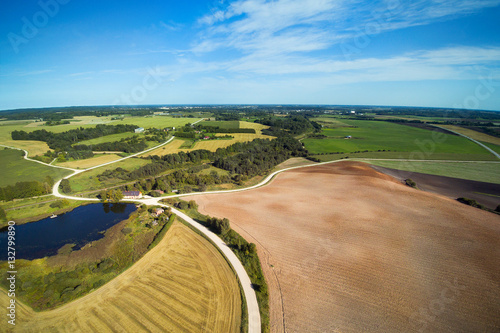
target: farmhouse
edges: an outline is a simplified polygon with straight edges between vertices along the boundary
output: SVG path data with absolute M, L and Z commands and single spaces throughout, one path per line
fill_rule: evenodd
M 152 214 L 153 212 L 153 215 L 157 216 L 161 215 L 164 211 L 164 209 L 160 208 L 154 208 Z
M 142 192 L 138 191 L 124 191 L 122 192 L 124 199 L 138 199 L 142 197 Z
M 138 128 L 135 129 L 135 133 L 140 133 L 144 132 L 145 129 L 142 127 Z

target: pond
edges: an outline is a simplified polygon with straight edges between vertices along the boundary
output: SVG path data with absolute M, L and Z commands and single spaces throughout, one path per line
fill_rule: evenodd
M 53 218 L 48 218 L 35 222 L 15 226 L 16 238 L 15 245 L 16 255 L 16 259 L 26 259 L 31 260 L 48 256 L 56 255 L 59 249 L 66 244 L 75 244 L 72 250 L 78 250 L 86 244 L 104 237 L 103 232 L 121 221 L 126 220 L 129 216 L 136 208 L 134 204 L 106 204 L 98 203 L 78 207 L 71 211 Z M 1 255 L 0 260 L 6 260 L 7 254 L 7 230 L 3 230 L 0 234 L 0 250 Z

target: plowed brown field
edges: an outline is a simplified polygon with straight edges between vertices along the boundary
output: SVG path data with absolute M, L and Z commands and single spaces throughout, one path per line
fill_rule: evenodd
M 131 268 L 99 289 L 88 295 L 54 310 L 36 313 L 21 303 L 17 303 L 17 314 L 15 332 L 239 332 L 241 319 L 241 298 L 238 283 L 234 274 L 221 254 L 209 242 L 180 223 L 174 223 L 162 241 Z M 0 290 L 0 299 L 3 309 L 7 308 L 8 298 L 4 290 Z M 5 331 L 9 325 L 3 317 L 0 331 Z
M 232 227 L 249 241 L 256 242 L 270 290 L 272 332 L 289 332 L 500 332 L 500 216 L 470 207 L 439 195 L 412 189 L 362 163 L 341 162 L 334 164 L 297 169 L 279 174 L 270 185 L 241 193 L 194 196 L 185 200 L 197 200 L 202 213 L 230 219 Z

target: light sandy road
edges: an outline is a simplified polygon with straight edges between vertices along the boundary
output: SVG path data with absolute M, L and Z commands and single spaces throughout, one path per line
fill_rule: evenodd
M 36 160 L 32 159 L 28 157 L 28 151 L 25 150 L 20 148 L 4 145 L 0 144 L 0 146 L 5 147 L 10 149 L 14 149 L 23 151 L 25 153 L 24 158 L 26 160 L 34 162 L 45 165 L 51 167 L 57 168 L 70 170 L 72 171 L 76 171 L 76 169 L 69 168 L 65 167 L 57 166 L 49 164 Z
M 151 199 L 139 200 L 133 200 L 136 202 L 148 205 L 157 205 L 165 207 L 170 207 L 172 212 L 198 230 L 212 242 L 223 254 L 227 259 L 233 268 L 241 284 L 247 305 L 248 316 L 249 320 L 248 325 L 248 333 L 257 333 L 261 332 L 261 321 L 258 302 L 250 279 L 245 269 L 239 260 L 229 247 L 215 234 L 182 212 L 174 208 L 158 202 L 159 198 L 149 198 Z
M 434 127 L 439 128 L 443 130 L 448 131 L 455 134 L 463 137 L 479 145 L 487 150 L 500 160 L 500 154 L 499 154 L 493 150 L 482 143 L 467 136 L 461 133 L 454 131 L 450 129 L 441 127 L 436 125 L 433 125 Z

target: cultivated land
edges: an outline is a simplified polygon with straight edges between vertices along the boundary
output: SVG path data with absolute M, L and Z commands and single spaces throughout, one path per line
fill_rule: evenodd
M 35 332 L 49 331 L 60 332 L 115 332 L 119 331 L 140 332 L 180 331 L 187 332 L 239 332 L 241 317 L 241 300 L 238 283 L 234 274 L 223 257 L 210 243 L 187 227 L 175 222 L 162 241 L 127 271 L 92 293 L 77 300 L 53 310 L 36 313 L 24 304 L 17 302 L 16 331 Z M 9 299 L 4 290 L 0 289 L 1 304 L 6 305 Z
M 38 141 L 19 141 L 11 139 L 11 133 L 15 130 L 22 130 L 28 132 L 44 129 L 51 132 L 59 133 L 82 127 L 86 128 L 90 127 L 94 127 L 99 124 L 107 124 L 111 125 L 124 124 L 133 124 L 141 127 L 148 128 L 181 127 L 189 123 L 193 123 L 203 118 L 176 118 L 167 116 L 129 117 L 125 117 L 124 120 L 111 120 L 111 117 L 75 117 L 70 124 L 51 126 L 45 126 L 45 122 L 23 121 L 0 121 L 0 144 L 24 149 L 28 151 L 30 156 L 42 155 L 50 149 L 46 143 Z M 108 136 L 102 138 L 98 138 L 96 142 L 108 142 Z
M 58 163 L 55 165 L 59 166 L 77 169 L 84 169 L 92 167 L 113 161 L 123 158 L 115 154 L 95 154 L 93 158 L 78 160 L 70 161 L 68 162 Z
M 487 143 L 491 143 L 495 145 L 500 146 L 500 138 L 495 137 L 484 133 L 479 132 L 469 129 L 458 126 L 450 125 L 440 125 L 440 127 L 446 128 L 456 132 L 467 136 L 475 140 L 480 141 Z
M 500 299 L 498 292 L 500 285 L 500 243 L 500 217 L 435 194 L 412 189 L 362 163 L 356 162 L 340 162 L 335 164 L 298 169 L 279 174 L 270 185 L 241 193 L 195 196 L 185 198 L 196 200 L 202 213 L 230 219 L 232 227 L 249 241 L 256 243 L 270 289 L 272 332 L 378 332 L 496 332 L 500 330 Z
M 302 141 L 307 149 L 313 154 L 340 153 L 339 155 L 331 155 L 329 159 L 338 159 L 347 155 L 354 157 L 417 159 L 424 160 L 428 159 L 477 160 L 496 160 L 496 158 L 484 149 L 471 141 L 459 136 L 441 133 L 399 124 L 377 121 L 367 121 L 331 118 L 334 123 L 329 126 L 326 122 L 321 134 L 327 137 L 322 139 L 308 138 Z M 358 153 L 367 151 L 368 156 Z M 352 139 L 345 139 L 350 135 Z M 329 119 L 325 117 L 323 121 Z
M 180 151 L 188 152 L 190 151 L 204 149 L 215 152 L 219 148 L 225 148 L 237 142 L 248 142 L 259 138 L 262 139 L 273 139 L 274 137 L 262 134 L 261 131 L 269 127 L 259 124 L 246 122 L 242 121 L 205 121 L 203 122 L 197 123 L 201 125 L 218 127 L 227 129 L 246 128 L 251 128 L 256 130 L 256 134 L 241 133 L 217 134 L 217 136 L 222 136 L 229 135 L 234 137 L 233 139 L 215 140 L 203 140 L 196 142 L 192 148 L 188 149 L 180 148 L 188 140 L 177 139 L 166 145 L 143 155 L 144 156 L 150 156 L 155 155 L 162 156 L 179 152 Z
M 433 175 L 444 176 L 463 179 L 500 184 L 500 162 L 487 161 L 483 162 L 458 162 L 420 161 L 396 161 L 374 160 L 369 160 L 368 163 L 379 166 L 389 168 L 412 172 L 424 173 Z M 411 179 L 411 173 L 407 176 Z
M 0 170 L 2 175 L 0 178 L 0 188 L 9 185 L 13 185 L 17 182 L 26 181 L 44 181 L 46 176 L 50 176 L 55 180 L 57 180 L 72 173 L 70 170 L 55 168 L 31 161 L 25 160 L 23 157 L 25 152 L 14 149 L 4 149 L 4 147 L 0 147 Z

